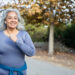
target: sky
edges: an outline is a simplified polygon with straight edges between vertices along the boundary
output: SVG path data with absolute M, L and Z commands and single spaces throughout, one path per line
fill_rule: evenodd
M 14 3 L 14 0 L 6 0 L 0 0 L 0 4 L 2 1 L 3 4 L 7 4 L 9 1 L 10 4 Z M 15 0 L 16 2 L 17 4 L 18 2 L 18 0 Z M 26 0 L 21 0 L 24 1 L 28 1 Z M 36 0 L 33 1 L 35 2 Z
M 0 0 L 0 6 L 6 5 L 9 1 L 10 4 L 14 3 L 14 1 L 16 1 L 17 4 L 18 2 L 18 0 L 4 0 Z M 24 1 L 29 1 L 27 0 L 21 0 Z M 29 4 L 28 9 L 30 6 Z M 36 0 L 33 1 L 35 2 Z
M 0 6 L 6 5 L 9 1 L 10 4 L 14 3 L 14 1 L 16 1 L 17 4 L 18 2 L 18 0 L 4 0 L 0 0 Z M 30 8 L 30 5 L 27 5 L 29 6 L 25 6 L 28 8 Z M 27 0 L 21 0 L 24 1 L 29 1 Z M 34 0 L 34 2 L 32 4 L 36 1 L 37 0 Z
M 0 6 L 7 4 L 9 1 L 10 4 L 14 3 L 14 0 L 6 0 L 0 0 Z M 17 4 L 18 2 L 18 0 L 15 0 L 16 2 Z
M 9 1 L 10 4 L 14 3 L 14 1 L 16 1 L 17 4 L 18 2 L 18 0 L 4 0 L 0 0 L 0 6 L 7 4 Z M 70 0 L 73 1 L 75 4 L 75 0 Z M 24 1 L 28 1 L 26 0 L 21 0 Z M 33 1 L 35 2 L 36 0 Z

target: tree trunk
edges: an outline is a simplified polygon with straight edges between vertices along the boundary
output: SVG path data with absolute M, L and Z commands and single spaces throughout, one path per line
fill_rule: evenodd
M 53 55 L 54 51 L 54 25 L 53 22 L 50 26 L 49 39 L 49 47 L 48 45 L 49 48 L 48 53 L 49 55 Z

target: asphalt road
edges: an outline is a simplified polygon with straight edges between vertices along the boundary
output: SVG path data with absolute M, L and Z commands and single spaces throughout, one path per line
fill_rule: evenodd
M 26 57 L 27 65 L 28 66 L 27 75 L 75 75 L 75 70 L 72 70 L 68 68 L 59 66 L 56 65 L 45 61 L 35 59 L 30 57 Z

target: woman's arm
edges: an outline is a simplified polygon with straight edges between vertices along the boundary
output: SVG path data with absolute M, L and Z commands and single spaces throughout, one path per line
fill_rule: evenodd
M 33 56 L 35 53 L 35 48 L 30 36 L 28 32 L 24 31 L 23 36 L 23 38 L 18 38 L 16 42 L 17 45 L 22 51 L 24 53 L 28 56 Z M 21 36 L 20 35 L 20 37 L 21 37 Z

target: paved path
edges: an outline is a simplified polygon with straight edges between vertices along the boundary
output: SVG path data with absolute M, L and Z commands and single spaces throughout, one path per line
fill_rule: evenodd
M 27 64 L 28 68 L 27 75 L 75 75 L 75 70 L 72 70 L 68 68 L 57 66 L 53 64 L 40 60 L 34 59 L 30 57 L 26 57 Z

